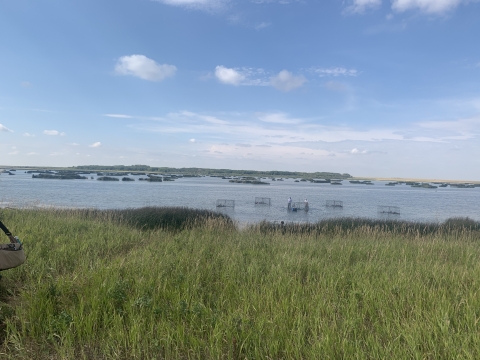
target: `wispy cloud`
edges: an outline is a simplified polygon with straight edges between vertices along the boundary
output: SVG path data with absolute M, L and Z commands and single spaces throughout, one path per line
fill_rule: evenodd
M 286 70 L 282 70 L 280 73 L 270 78 L 271 85 L 277 89 L 286 92 L 293 90 L 302 86 L 308 80 L 302 75 L 297 76 L 293 74 Z
M 462 3 L 467 4 L 471 0 L 392 0 L 392 9 L 399 12 L 403 12 L 409 10 L 419 10 L 426 13 L 435 14 L 441 14 L 451 10 L 457 7 Z
M 287 114 L 283 113 L 258 113 L 256 114 L 259 120 L 263 122 L 275 124 L 299 124 L 303 121 L 301 119 L 293 118 L 289 117 Z
M 424 131 L 429 137 L 433 137 L 441 141 L 458 140 L 465 140 L 477 138 L 480 138 L 480 116 L 475 117 L 446 121 L 426 121 L 417 123 L 418 128 Z
M 395 133 L 395 129 L 383 129 L 357 130 L 344 126 L 329 126 L 318 124 L 316 119 L 305 119 L 291 118 L 288 114 L 276 113 L 236 114 L 230 115 L 227 119 L 216 116 L 206 115 L 189 112 L 168 114 L 150 125 L 147 123 L 130 125 L 137 129 L 165 134 L 168 133 L 203 134 L 208 137 L 219 138 L 236 143 L 264 144 L 267 140 L 271 144 L 284 142 L 292 137 L 306 141 L 322 141 L 331 142 L 342 141 L 346 139 L 369 141 L 375 141 L 385 139 L 392 139 L 403 140 L 403 135 Z
M 60 132 L 56 130 L 45 130 L 44 129 L 43 134 L 51 136 L 64 136 L 67 134 L 64 132 Z
M 385 141 L 406 141 L 440 143 L 473 139 L 480 136 L 480 118 L 464 119 L 453 121 L 438 121 L 418 122 L 402 127 L 374 127 L 366 129 L 361 129 L 349 126 L 322 125 L 320 119 L 310 118 L 297 118 L 281 112 L 263 113 L 234 113 L 217 116 L 184 111 L 179 113 L 170 113 L 165 116 L 156 118 L 154 122 L 145 122 L 129 125 L 139 130 L 164 134 L 202 134 L 203 143 L 207 144 L 215 139 L 235 144 L 249 144 L 253 146 L 267 144 L 271 146 L 284 144 L 290 141 L 303 142 L 319 142 L 332 143 L 346 141 L 378 142 Z
M 102 116 L 113 118 L 114 118 L 131 119 L 132 117 L 133 116 L 122 114 L 105 114 Z
M 382 0 L 354 0 L 350 2 L 350 4 L 345 9 L 345 13 L 364 13 L 366 10 L 379 7 L 382 3 Z
M 353 154 L 366 154 L 369 152 L 366 150 L 359 150 L 356 148 L 351 149 L 353 150 L 348 151 L 348 153 Z
M 262 22 L 258 24 L 253 27 L 257 30 L 259 30 L 269 27 L 271 24 L 272 23 Z
M 123 56 L 119 58 L 115 66 L 115 72 L 120 75 L 129 75 L 141 78 L 141 79 L 151 81 L 158 82 L 164 80 L 165 78 L 174 76 L 177 70 L 176 66 L 165 64 L 159 64 L 153 60 L 143 55 L 132 55 L 128 56 Z
M 391 7 L 393 11 L 399 12 L 403 12 L 411 10 L 417 10 L 423 13 L 440 15 L 453 10 L 461 4 L 466 4 L 477 1 L 475 0 L 402 0 L 391 0 Z M 367 10 L 379 8 L 382 4 L 384 0 L 351 0 L 349 4 L 345 8 L 344 13 L 361 14 L 366 12 Z
M 228 0 L 154 0 L 161 3 L 166 5 L 177 6 L 186 8 L 206 11 L 213 12 L 218 11 L 224 8 L 230 1 Z
M 28 137 L 35 137 L 35 135 L 33 134 L 31 134 L 27 132 L 28 133 L 24 133 L 23 136 Z
M 349 69 L 342 67 L 322 68 L 314 67 L 309 69 L 309 71 L 314 73 L 320 76 L 321 77 L 331 76 L 335 77 L 342 76 L 349 76 L 354 77 L 358 75 L 360 73 L 355 69 Z
M 324 87 L 328 89 L 329 90 L 339 92 L 344 92 L 348 90 L 348 87 L 344 84 L 340 82 L 334 81 L 329 81 L 324 84 Z
M 0 124 L 0 132 L 14 132 L 3 125 L 1 124 Z
M 96 142 L 90 145 L 88 146 L 92 148 L 97 148 L 102 146 L 101 142 Z

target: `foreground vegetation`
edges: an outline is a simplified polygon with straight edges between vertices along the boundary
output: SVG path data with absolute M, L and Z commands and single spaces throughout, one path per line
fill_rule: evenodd
M 12 359 L 391 359 L 480 359 L 480 225 L 469 220 L 453 220 L 440 225 L 344 219 L 308 225 L 280 225 L 264 223 L 238 231 L 229 219 L 206 211 L 197 221 L 195 211 L 183 209 L 149 209 L 115 211 L 77 210 L 2 210 L 0 217 L 25 243 L 27 261 L 22 267 L 4 272 L 0 285 L 1 358 Z

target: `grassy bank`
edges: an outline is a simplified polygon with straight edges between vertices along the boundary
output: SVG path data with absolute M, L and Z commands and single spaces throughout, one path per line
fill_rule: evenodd
M 171 221 L 162 222 L 149 209 L 136 212 L 33 210 L 2 210 L 1 219 L 24 240 L 28 258 L 25 265 L 2 273 L 0 285 L 1 358 L 24 359 L 391 359 L 480 359 L 480 233 L 477 223 L 457 221 L 426 227 L 355 220 L 282 228 L 264 223 L 238 232 L 227 219 L 208 214 L 199 221 L 181 221 L 179 226 L 168 226 Z M 189 218 L 181 212 L 175 219 Z

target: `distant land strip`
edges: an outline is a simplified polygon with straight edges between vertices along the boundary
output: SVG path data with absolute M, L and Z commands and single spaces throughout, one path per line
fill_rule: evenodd
M 393 181 L 402 182 L 413 182 L 436 183 L 463 183 L 480 184 L 480 180 L 457 180 L 433 179 L 411 178 L 404 178 L 394 177 L 390 178 L 384 177 L 353 177 L 348 180 L 360 180 L 383 181 L 388 181 L 395 182 Z
M 144 172 L 168 174 L 196 175 L 201 176 L 205 175 L 212 176 L 245 176 L 268 177 L 312 178 L 325 179 L 349 179 L 353 177 L 347 173 L 342 174 L 331 172 L 314 172 L 310 173 L 304 172 L 276 171 L 237 170 L 228 169 L 192 168 L 153 167 L 146 165 L 132 165 L 128 166 L 124 165 L 105 166 L 101 165 L 81 165 L 83 166 L 63 167 L 46 167 L 24 166 L 0 166 L 0 168 L 11 169 L 22 169 L 26 170 L 39 169 L 81 171 L 87 171 L 98 172 L 107 171 L 130 172 Z

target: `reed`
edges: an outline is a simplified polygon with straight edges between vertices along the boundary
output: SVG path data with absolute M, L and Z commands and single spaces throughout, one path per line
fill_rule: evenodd
M 462 220 L 443 224 L 432 230 L 417 226 L 408 231 L 408 224 L 385 225 L 351 220 L 355 226 L 347 224 L 347 218 L 336 223 L 299 227 L 300 231 L 279 231 L 262 224 L 237 231 L 227 218 L 211 216 L 172 231 L 170 226 L 147 226 L 128 212 L 88 210 L 3 210 L 1 217 L 24 241 L 28 259 L 24 266 L 4 272 L 0 285 L 1 358 L 10 359 L 351 359 L 416 358 L 425 359 L 480 358 L 480 298 L 477 293 L 480 282 L 479 239 L 478 224 Z

